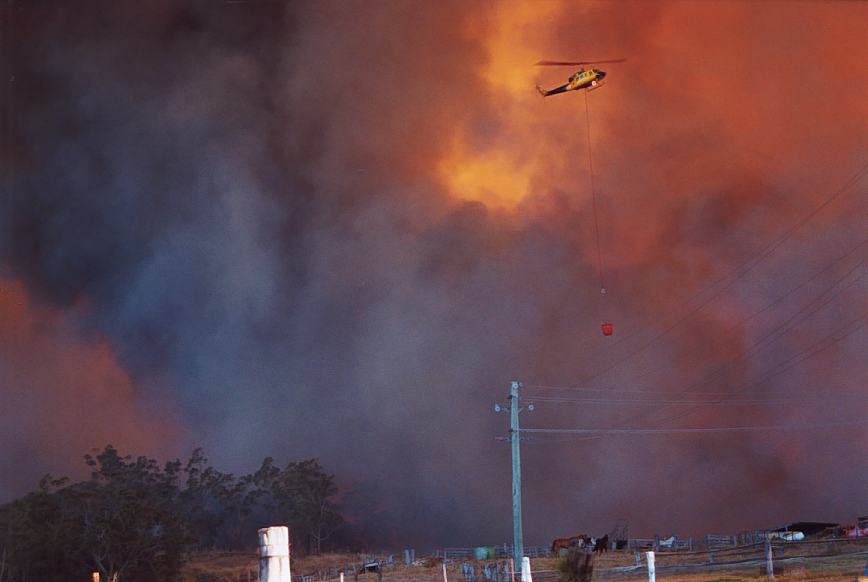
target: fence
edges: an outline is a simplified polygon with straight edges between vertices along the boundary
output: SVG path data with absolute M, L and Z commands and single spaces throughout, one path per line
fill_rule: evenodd
M 661 538 L 659 535 L 654 538 L 636 538 L 628 540 L 627 545 L 627 549 L 634 551 L 691 551 L 694 547 L 694 541 L 692 537 L 682 538 L 676 536 L 672 536 L 668 538 Z
M 513 546 L 504 544 L 499 546 L 456 547 L 446 547 L 441 550 L 436 550 L 432 553 L 432 557 L 438 558 L 442 558 L 447 561 L 452 560 L 468 559 L 473 560 L 476 554 L 476 550 L 480 548 L 492 548 L 495 550 L 493 559 L 509 558 L 514 557 L 514 550 Z M 548 545 L 533 545 L 529 546 L 524 546 L 524 557 L 535 558 L 547 557 L 551 555 L 551 547 Z

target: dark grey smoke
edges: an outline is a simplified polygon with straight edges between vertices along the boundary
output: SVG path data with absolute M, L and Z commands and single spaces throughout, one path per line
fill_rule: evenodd
M 493 437 L 506 434 L 507 417 L 490 412 L 514 378 L 542 384 L 572 384 L 612 364 L 685 314 L 684 301 L 753 254 L 832 187 L 789 202 L 782 176 L 770 181 L 699 160 L 699 179 L 694 201 L 668 197 L 654 173 L 612 179 L 602 187 L 630 186 L 644 201 L 621 210 L 610 200 L 609 252 L 629 258 L 646 239 L 629 234 L 645 219 L 666 221 L 665 237 L 653 241 L 652 261 L 617 263 L 610 271 L 612 296 L 601 310 L 594 265 L 581 261 L 592 223 L 588 207 L 564 203 L 518 216 L 450 200 L 427 172 L 455 127 L 498 123 L 478 69 L 487 57 L 481 43 L 456 25 L 471 8 L 462 3 L 158 3 L 22 4 L 3 8 L 16 24 L 11 97 L 15 121 L 4 153 L 5 171 L 15 168 L 14 190 L 4 212 L 2 267 L 41 301 L 65 309 L 85 299 L 90 305 L 80 333 L 106 336 L 136 381 L 142 401 L 174 402 L 189 430 L 177 450 L 202 445 L 217 467 L 248 472 L 266 454 L 285 460 L 318 456 L 347 490 L 376 501 L 356 518 L 375 540 L 396 545 L 500 543 L 510 538 L 508 450 Z M 828 434 L 688 436 L 529 444 L 525 449 L 527 539 L 544 543 L 553 535 L 607 531 L 617 519 L 629 519 L 634 534 L 740 529 L 800 518 L 845 519 L 865 510 L 865 466 L 848 464 L 864 457 L 864 428 Z M 755 330 L 733 325 L 859 242 L 853 218 L 818 239 L 808 232 L 752 284 L 737 284 L 726 298 L 593 385 L 674 392 L 750 347 Z M 804 382 L 802 393 L 825 395 L 865 388 L 864 330 L 810 361 L 810 366 L 747 393 L 759 396 L 787 395 L 792 383 Z M 808 330 L 733 368 L 706 391 L 742 384 L 840 328 L 864 312 L 864 283 L 845 292 Z M 524 421 L 541 426 L 640 426 L 635 410 L 565 406 L 552 412 L 543 407 Z M 813 420 L 802 403 L 775 408 L 714 409 L 684 425 L 773 424 Z M 707 139 L 676 126 L 677 138 L 648 139 L 660 159 L 713 147 Z M 630 343 L 611 349 L 598 334 L 603 308 L 619 334 L 637 333 Z M 639 166 L 644 145 L 628 145 L 610 158 Z M 818 421 L 859 417 L 852 408 L 831 406 Z M 629 109 L 623 126 L 613 125 L 613 136 L 639 131 Z M 857 168 L 859 145 L 847 146 L 851 170 Z M 654 118 L 647 130 L 665 131 Z M 837 174 L 824 187 L 844 182 Z

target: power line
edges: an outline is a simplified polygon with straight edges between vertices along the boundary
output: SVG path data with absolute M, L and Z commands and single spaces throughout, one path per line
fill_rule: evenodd
M 564 403 L 587 404 L 616 405 L 681 406 L 700 406 L 705 405 L 742 406 L 746 405 L 801 402 L 827 403 L 829 399 L 821 398 L 779 398 L 757 399 L 698 400 L 658 399 L 616 399 L 594 398 L 558 398 L 558 397 L 527 398 L 535 403 Z M 858 394 L 850 394 L 845 397 L 855 399 L 864 400 L 866 396 Z
M 800 323 L 830 303 L 839 295 L 857 283 L 859 278 L 830 295 L 823 301 L 817 305 L 818 302 L 835 289 L 841 282 L 845 280 L 864 264 L 864 260 L 858 263 L 822 293 L 785 321 L 763 336 L 735 359 L 721 365 L 675 394 L 675 398 L 680 397 L 709 382 L 735 363 L 746 359 L 752 354 L 780 338 L 793 329 Z M 796 320 L 799 315 L 803 316 Z
M 690 317 L 705 307 L 749 273 L 761 262 L 787 241 L 792 235 L 826 207 L 857 183 L 868 173 L 868 164 L 865 164 L 840 187 L 810 212 L 770 243 L 756 256 L 743 263 L 733 271 L 714 282 L 709 288 L 713 288 L 730 278 L 732 279 L 703 301 L 688 311 L 673 323 L 656 334 L 651 339 L 612 364 L 584 379 L 585 383 L 600 377 L 611 371 L 636 355 L 642 352 L 679 326 Z M 697 297 L 701 292 L 692 296 Z
M 835 333 L 829 335 L 813 345 L 811 348 L 778 365 L 777 368 L 770 371 L 756 380 L 750 383 L 745 385 L 733 392 L 733 396 L 739 394 L 753 387 L 758 385 L 804 361 L 811 357 L 824 351 L 863 328 L 868 322 L 868 312 L 867 312 L 849 323 L 847 327 L 857 323 L 862 320 L 866 320 L 847 331 L 838 337 L 834 337 Z M 662 421 L 663 422 L 671 422 L 677 420 L 695 412 L 696 409 L 685 411 L 681 414 Z
M 522 428 L 521 433 L 538 434 L 565 434 L 609 436 L 616 435 L 640 435 L 663 434 L 696 433 L 721 433 L 773 431 L 777 430 L 790 431 L 820 430 L 842 428 L 868 426 L 868 420 L 857 421 L 803 425 L 772 425 L 750 426 L 720 427 L 663 428 L 649 428 L 645 429 L 627 428 L 594 429 L 552 428 Z
M 794 293 L 815 280 L 841 261 L 849 257 L 867 243 L 868 239 L 863 239 L 845 253 L 827 264 L 821 269 L 805 280 L 778 297 L 762 308 L 734 324 L 743 324 L 748 322 L 768 310 L 772 307 L 779 304 Z M 843 276 L 837 280 L 829 288 L 792 316 L 785 322 L 763 336 L 756 342 L 750 346 L 751 350 L 759 346 L 769 337 L 792 321 L 807 309 L 811 307 L 814 302 L 820 299 L 864 264 L 864 258 L 853 267 Z M 575 386 L 556 386 L 537 384 L 525 384 L 529 388 L 534 388 L 552 390 L 583 390 L 604 391 L 609 389 Z M 721 370 L 724 366 L 710 373 L 714 374 Z M 829 303 L 827 302 L 820 305 L 818 309 Z M 808 316 L 816 312 L 815 310 L 807 314 Z M 638 390 L 635 392 L 648 392 Z
M 796 431 L 830 429 L 858 426 L 868 426 L 868 421 L 856 421 L 821 424 L 744 426 L 730 427 L 650 428 L 590 428 L 586 429 L 572 428 L 520 428 L 521 433 L 534 434 L 584 435 L 580 440 L 605 436 L 624 435 L 698 433 L 716 433 L 757 432 L 778 430 L 787 431 Z M 763 376 L 758 380 L 733 393 L 741 392 L 778 374 L 808 358 L 827 349 L 851 335 L 868 324 L 868 311 L 847 325 L 844 333 L 836 337 L 831 334 L 804 352 L 782 364 L 779 369 Z M 669 420 L 677 420 L 696 410 L 695 408 Z M 534 444 L 544 444 L 548 442 L 561 442 L 568 439 L 540 441 Z

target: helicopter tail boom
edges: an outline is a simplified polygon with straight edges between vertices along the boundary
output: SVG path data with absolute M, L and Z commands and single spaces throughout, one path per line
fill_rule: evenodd
M 561 86 L 554 89 L 546 90 L 541 87 L 537 85 L 536 87 L 539 93 L 544 97 L 565 92 L 569 89 L 567 89 L 568 85 L 566 84 Z

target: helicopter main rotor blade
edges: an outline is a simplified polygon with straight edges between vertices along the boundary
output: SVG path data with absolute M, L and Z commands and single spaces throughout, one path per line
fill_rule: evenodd
M 620 59 L 589 61 L 579 61 L 573 62 L 553 61 L 543 60 L 533 64 L 536 66 L 578 66 L 596 64 L 617 63 L 626 61 L 625 57 Z

